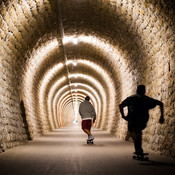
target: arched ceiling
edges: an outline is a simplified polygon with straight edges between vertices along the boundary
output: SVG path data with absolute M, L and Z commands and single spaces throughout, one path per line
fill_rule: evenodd
M 144 76 L 142 73 L 144 68 L 148 66 L 146 60 L 150 55 L 149 40 L 147 33 L 143 30 L 152 26 L 155 21 L 155 15 L 157 15 L 157 28 L 152 28 L 153 32 L 150 36 L 154 38 L 154 32 L 158 32 L 160 26 L 163 20 L 165 22 L 167 14 L 172 13 L 173 9 L 167 12 L 165 7 L 174 5 L 174 1 L 163 1 L 159 2 L 146 0 L 143 1 L 137 0 L 52 0 L 5 0 L 1 2 L 1 14 L 0 18 L 1 22 L 1 39 L 7 41 L 4 48 L 8 48 L 8 52 L 15 54 L 19 61 L 15 64 L 21 63 L 21 88 L 23 92 L 26 106 L 30 106 L 32 113 L 28 115 L 34 116 L 42 123 L 41 128 L 43 133 L 47 125 L 53 129 L 61 125 L 58 119 L 60 110 L 65 111 L 76 101 L 80 103 L 86 95 L 89 95 L 98 112 L 97 126 L 104 122 L 109 115 L 111 116 L 109 123 L 114 120 L 116 112 L 115 105 L 117 101 L 121 101 L 123 88 L 127 86 L 127 90 L 126 94 L 133 90 L 132 86 L 142 81 Z M 155 38 L 155 46 L 158 39 Z M 169 24 L 168 19 L 165 24 Z M 127 83 L 125 78 L 128 79 Z

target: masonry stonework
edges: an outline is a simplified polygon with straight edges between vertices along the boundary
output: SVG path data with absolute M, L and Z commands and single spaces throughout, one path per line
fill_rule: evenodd
M 59 5 L 57 0 L 1 0 L 0 5 L 0 100 L 0 152 L 24 143 L 58 127 L 72 122 L 73 110 L 69 96 L 76 94 L 71 90 L 71 83 L 81 83 L 87 86 L 79 88 L 79 95 L 78 102 L 80 103 L 87 92 L 94 96 L 93 103 L 97 105 L 98 114 L 96 127 L 106 130 L 117 137 L 124 140 L 127 133 L 127 123 L 121 119 L 119 112 L 118 106 L 123 99 L 134 93 L 138 84 L 142 83 L 146 85 L 147 91 L 147 95 L 160 100 L 164 103 L 165 109 L 164 113 L 165 117 L 165 123 L 161 125 L 158 122 L 160 113 L 157 107 L 150 111 L 150 119 L 147 127 L 144 131 L 143 141 L 146 148 L 151 149 L 164 155 L 175 157 L 175 145 L 174 141 L 175 127 L 175 68 L 175 47 L 174 43 L 175 37 L 175 33 L 174 29 L 175 25 L 175 2 L 172 0 L 165 1 L 151 0 L 132 0 L 128 1 L 124 0 L 87 0 L 79 1 L 63 0 Z M 76 67 L 71 64 L 65 64 L 65 58 L 68 60 L 74 60 L 79 64 Z M 71 37 L 70 41 L 62 41 L 63 34 L 59 32 L 63 27 L 64 35 L 67 40 Z M 73 45 L 74 36 L 78 38 L 79 42 L 77 45 Z M 69 77 L 74 74 L 83 75 L 76 78 Z M 61 109 L 57 108 L 60 106 L 64 107 Z

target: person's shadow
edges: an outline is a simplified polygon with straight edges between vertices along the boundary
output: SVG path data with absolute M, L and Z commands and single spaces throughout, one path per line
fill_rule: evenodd
M 21 115 L 23 119 L 24 126 L 26 133 L 28 141 L 29 140 L 31 140 L 31 138 L 28 125 L 26 118 L 25 108 L 24 105 L 23 101 L 21 101 L 20 104 L 21 111 Z
M 169 167 L 167 166 L 171 167 L 174 167 L 175 169 L 175 163 L 162 162 L 150 160 L 149 160 L 146 162 L 139 163 L 142 165 L 147 166 L 159 166 L 157 167 L 161 166 L 159 167 L 166 167 L 164 166 Z

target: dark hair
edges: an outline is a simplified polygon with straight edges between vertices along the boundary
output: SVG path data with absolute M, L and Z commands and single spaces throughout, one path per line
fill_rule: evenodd
M 87 96 L 86 95 L 85 100 L 89 101 L 91 99 L 89 98 L 91 97 Z
M 137 90 L 137 94 L 142 95 L 144 95 L 146 91 L 145 88 L 145 86 L 143 85 L 138 85 Z

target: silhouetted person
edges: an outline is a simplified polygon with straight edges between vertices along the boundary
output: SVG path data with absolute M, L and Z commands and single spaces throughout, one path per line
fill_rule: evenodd
M 128 121 L 128 129 L 132 138 L 134 142 L 135 149 L 135 153 L 139 155 L 143 154 L 142 143 L 142 130 L 146 128 L 146 125 L 148 121 L 149 117 L 149 110 L 154 108 L 158 105 L 160 108 L 161 115 L 159 121 L 162 124 L 164 122 L 163 109 L 163 103 L 160 101 L 149 97 L 145 95 L 145 86 L 143 85 L 139 85 L 137 88 L 137 93 L 134 95 L 127 97 L 119 106 L 120 111 L 123 119 L 126 119 L 124 120 Z M 127 107 L 128 109 L 128 113 L 126 117 L 124 114 L 124 107 Z
M 91 130 L 92 122 L 94 123 L 96 119 L 96 115 L 95 110 L 92 104 L 89 102 L 90 98 L 89 96 L 86 96 L 85 101 L 80 104 L 79 109 L 79 113 L 82 119 L 82 129 L 88 136 L 88 140 L 93 140 L 94 138 L 91 133 Z

